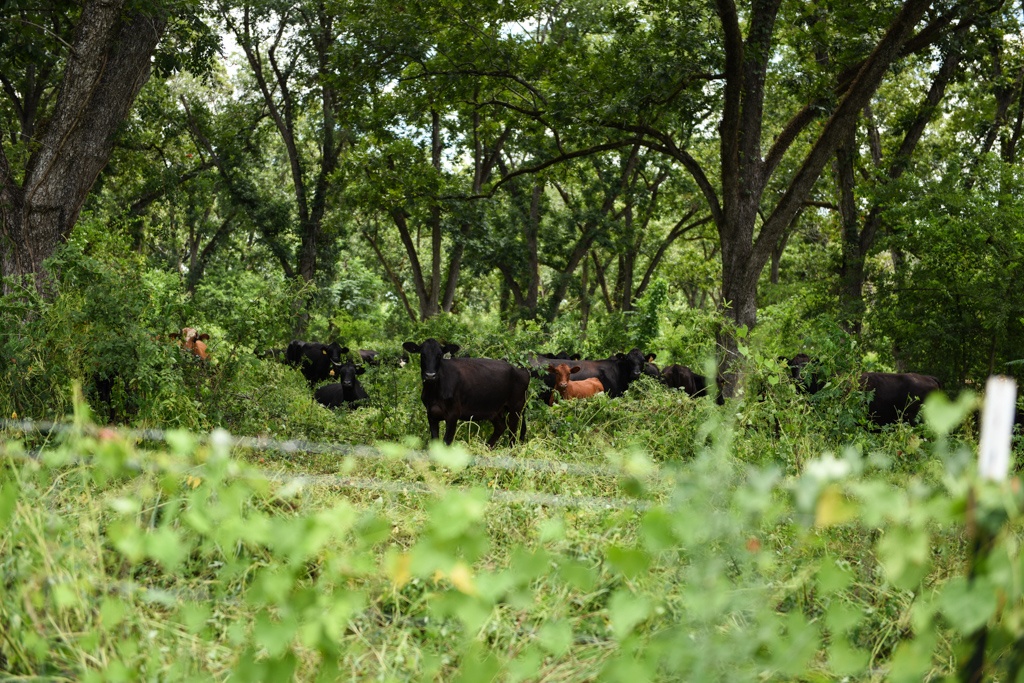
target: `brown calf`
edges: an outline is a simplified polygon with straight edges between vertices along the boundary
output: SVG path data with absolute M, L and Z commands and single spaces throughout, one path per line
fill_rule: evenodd
M 188 327 L 184 327 L 180 333 L 175 332 L 168 335 L 171 339 L 180 339 L 181 346 L 186 350 L 190 351 L 199 358 L 204 361 L 208 359 L 207 347 L 205 341 L 209 339 L 209 335 L 205 333 L 199 335 L 194 328 Z
M 554 389 L 549 400 L 549 405 L 553 405 L 556 391 L 563 399 L 588 398 L 604 391 L 604 387 L 600 379 L 596 377 L 575 381 L 570 380 L 570 374 L 581 371 L 579 366 L 570 367 L 566 364 L 557 365 L 552 364 L 548 366 L 548 371 L 555 376 L 555 382 Z

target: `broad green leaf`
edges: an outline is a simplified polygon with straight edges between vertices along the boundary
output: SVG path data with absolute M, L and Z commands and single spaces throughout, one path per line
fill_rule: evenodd
M 970 391 L 961 392 L 954 403 L 950 400 L 943 391 L 933 391 L 926 399 L 921 409 L 922 414 L 926 424 L 932 431 L 941 436 L 947 435 L 967 417 L 977 406 L 978 401 L 976 395 Z
M 834 558 L 825 557 L 822 561 L 817 573 L 818 586 L 824 595 L 829 595 L 841 591 L 848 587 L 854 578 L 848 570 L 843 568 L 838 565 Z
M 609 564 L 615 569 L 628 578 L 633 578 L 647 571 L 650 564 L 650 559 L 647 553 L 638 549 L 614 545 L 607 548 L 606 555 Z
M 617 640 L 622 640 L 631 633 L 636 626 L 648 618 L 652 612 L 652 603 L 646 596 L 636 595 L 625 589 L 619 589 L 610 598 L 608 604 L 608 613 L 613 635 Z
M 537 640 L 543 648 L 555 656 L 561 656 L 568 652 L 573 642 L 573 631 L 570 623 L 565 620 L 546 621 L 537 632 Z
M 828 649 L 829 664 L 832 672 L 839 676 L 856 676 L 864 671 L 870 661 L 870 653 L 852 646 L 842 638 L 834 638 Z
M 949 622 L 964 635 L 971 634 L 986 623 L 995 614 L 998 604 L 998 593 L 996 587 L 988 577 L 980 576 L 971 581 L 963 577 L 956 577 L 948 581 L 941 587 L 937 601 L 937 605 Z
M 930 537 L 927 530 L 896 526 L 887 530 L 878 543 L 878 551 L 879 559 L 889 580 L 901 588 L 912 589 L 924 578 L 930 565 Z

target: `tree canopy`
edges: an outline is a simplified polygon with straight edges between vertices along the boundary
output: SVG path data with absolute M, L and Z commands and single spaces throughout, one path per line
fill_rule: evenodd
M 55 265 L 43 265 L 69 240 L 82 213 L 118 232 L 150 268 L 177 274 L 186 293 L 221 290 L 241 272 L 303 292 L 275 339 L 313 328 L 331 334 L 359 319 L 380 332 L 447 314 L 498 315 L 508 326 L 573 327 L 580 346 L 607 347 L 600 330 L 624 329 L 656 279 L 668 284 L 667 324 L 708 317 L 704 350 L 716 347 L 727 393 L 734 391 L 738 335 L 759 325 L 758 309 L 788 301 L 807 320 L 825 316 L 892 367 L 914 367 L 962 382 L 1019 357 L 1021 315 L 1006 295 L 1017 287 L 1015 210 L 1024 76 L 1019 9 L 1014 3 L 894 0 L 865 7 L 850 3 L 716 0 L 661 3 L 432 3 L 300 0 L 254 2 L 41 3 L 19 0 L 0 9 L 7 30 L 0 36 L 2 268 L 7 293 L 26 275 L 43 291 Z M 956 367 L 944 368 L 933 336 L 958 349 Z M 795 338 L 775 342 L 786 353 L 814 340 Z

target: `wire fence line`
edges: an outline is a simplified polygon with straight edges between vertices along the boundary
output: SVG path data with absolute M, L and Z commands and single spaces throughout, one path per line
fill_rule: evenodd
M 231 437 L 225 436 L 195 436 L 198 443 L 208 442 L 216 438 L 224 438 L 228 447 L 287 453 L 333 454 L 370 460 L 446 465 L 423 451 L 399 450 L 392 454 L 370 446 L 343 444 L 327 444 L 298 440 L 283 441 L 253 437 Z M 333 475 L 290 474 L 253 467 L 246 475 L 290 486 L 319 486 L 396 494 L 436 495 L 449 491 L 471 491 L 466 487 L 446 486 L 432 487 L 419 482 L 389 481 L 372 477 L 352 477 Z M 488 487 L 491 500 L 504 503 L 569 508 L 586 508 L 598 510 L 613 510 L 629 508 L 639 511 L 650 509 L 653 505 L 650 501 L 638 499 L 519 491 Z M 509 471 L 530 471 L 548 474 L 563 474 L 575 476 L 596 476 L 616 478 L 635 475 L 624 468 L 586 465 L 504 456 L 471 456 L 464 466 Z M 102 436 L 105 428 L 92 426 L 80 427 L 66 423 L 38 422 L 30 420 L 0 420 L 0 431 L 12 431 L 30 434 L 66 434 L 84 432 L 94 436 Z M 132 439 L 167 442 L 167 430 L 146 429 L 142 430 L 112 430 L 118 434 Z M 7 457 L 40 460 L 43 452 L 37 449 L 20 454 L 7 453 Z M 144 471 L 148 468 L 141 462 L 129 462 L 124 465 L 136 471 Z M 89 458 L 74 456 L 68 464 L 88 465 Z

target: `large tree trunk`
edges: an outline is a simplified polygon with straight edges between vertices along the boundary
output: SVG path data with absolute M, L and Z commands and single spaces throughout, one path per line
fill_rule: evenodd
M 52 115 L 36 136 L 39 143 L 26 164 L 23 183 L 19 186 L 7 158 L 0 149 L 0 213 L 3 233 L 0 242 L 0 275 L 7 277 L 34 275 L 36 287 L 42 289 L 47 278 L 42 265 L 68 237 L 90 190 L 112 153 L 115 133 L 127 117 L 134 100 L 150 74 L 151 59 L 166 24 L 166 15 L 144 15 L 133 9 L 126 12 L 124 0 L 93 0 L 84 6 Z
M 835 166 L 839 199 L 838 205 L 842 231 L 842 255 L 840 269 L 840 305 L 842 309 L 843 322 L 848 332 L 859 336 L 863 314 L 863 291 L 865 255 L 861 248 L 860 219 L 855 196 L 855 167 L 857 156 L 856 129 L 851 127 L 845 134 L 836 152 Z
M 927 0 L 908 0 L 870 56 L 862 63 L 792 179 L 755 236 L 755 227 L 767 180 L 780 164 L 782 156 L 810 120 L 805 110 L 797 114 L 776 138 L 766 156 L 762 156 L 762 125 L 767 67 L 772 55 L 771 45 L 779 0 L 754 1 L 745 42 L 742 35 L 740 18 L 733 0 L 718 0 L 718 13 L 722 23 L 726 56 L 724 102 L 721 124 L 721 156 L 722 200 L 719 206 L 712 186 L 691 157 L 683 159 L 709 200 L 717 224 L 722 252 L 723 313 L 733 326 L 751 328 L 757 323 L 757 281 L 775 246 L 802 207 L 827 162 L 831 159 L 847 131 L 855 125 L 859 111 L 863 110 L 931 1 Z M 739 381 L 735 368 L 738 344 L 727 325 L 718 335 L 723 394 L 733 396 Z

